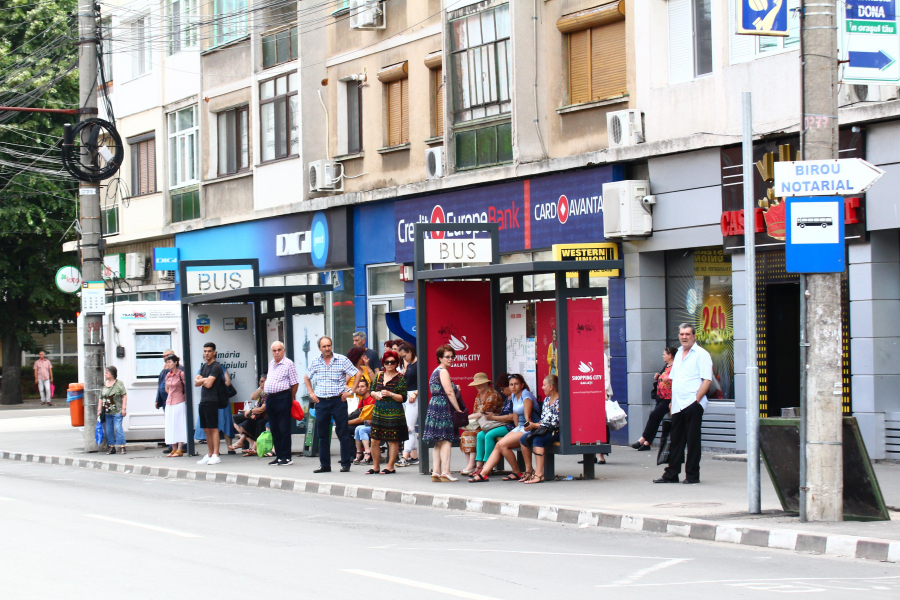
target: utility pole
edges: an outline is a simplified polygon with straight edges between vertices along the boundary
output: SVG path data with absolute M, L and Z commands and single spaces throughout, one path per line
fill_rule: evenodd
M 94 438 L 94 427 L 99 396 L 103 381 L 104 348 L 102 334 L 102 316 L 84 314 L 84 371 L 85 375 L 84 404 L 85 417 L 84 438 L 84 452 L 95 452 L 99 449 Z M 97 115 L 98 61 L 97 56 L 97 27 L 94 0 L 79 0 L 78 7 L 79 39 L 79 103 L 82 108 L 80 120 L 91 118 Z M 102 261 L 99 244 L 101 237 L 99 183 L 81 181 L 79 189 L 82 258 L 82 281 L 102 281 Z M 96 152 L 82 155 L 82 163 L 89 167 L 97 161 Z
M 802 365 L 806 376 L 806 411 L 802 414 L 806 430 L 806 485 L 801 481 L 806 500 L 806 518 L 811 521 L 841 521 L 843 516 L 842 413 L 842 382 L 841 273 L 808 274 L 805 295 L 807 314 L 800 317 L 807 322 L 806 364 Z M 838 159 L 839 138 L 837 96 L 838 92 L 837 11 L 844 8 L 834 0 L 804 1 L 801 6 L 800 34 L 801 38 L 801 160 Z

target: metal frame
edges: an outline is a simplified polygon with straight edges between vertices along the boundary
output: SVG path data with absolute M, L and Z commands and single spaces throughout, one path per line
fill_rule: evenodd
M 427 399 L 429 376 L 427 362 L 428 345 L 426 316 L 427 308 L 425 284 L 431 281 L 474 279 L 490 280 L 491 285 L 492 375 L 495 379 L 505 372 L 505 348 L 506 328 L 504 305 L 518 301 L 556 300 L 557 332 L 560 350 L 558 365 L 560 404 L 560 444 L 557 454 L 584 454 L 585 477 L 593 477 L 593 454 L 598 453 L 609 453 L 611 449 L 610 441 L 591 444 L 571 444 L 569 423 L 568 312 L 567 299 L 595 298 L 606 294 L 606 288 L 589 288 L 590 271 L 621 269 L 624 273 L 624 260 L 566 261 L 545 261 L 522 263 L 499 264 L 499 226 L 495 223 L 463 223 L 443 224 L 417 223 L 414 227 L 417 336 L 419 398 Z M 424 270 L 424 235 L 425 231 L 488 231 L 492 240 L 492 264 L 485 266 Z M 555 291 L 523 292 L 523 275 L 554 273 Z M 420 430 L 419 437 L 420 459 L 420 472 L 424 474 L 430 472 L 429 455 Z M 513 293 L 500 294 L 500 281 L 501 277 L 513 277 Z M 578 272 L 578 288 L 568 288 L 567 276 L 568 272 Z M 420 423 L 424 423 L 427 411 L 427 402 L 423 401 L 419 403 Z

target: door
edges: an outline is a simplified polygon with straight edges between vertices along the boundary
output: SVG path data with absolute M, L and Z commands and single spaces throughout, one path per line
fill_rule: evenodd
M 799 284 L 788 283 L 766 285 L 765 301 L 766 319 L 766 376 L 767 404 L 766 417 L 780 417 L 782 408 L 800 407 L 800 331 Z
M 383 355 L 384 342 L 390 339 L 395 339 L 400 336 L 391 333 L 387 328 L 385 314 L 388 312 L 401 310 L 405 308 L 405 302 L 403 296 L 398 297 L 384 298 L 369 301 L 369 344 L 371 348 L 375 349 L 379 356 Z

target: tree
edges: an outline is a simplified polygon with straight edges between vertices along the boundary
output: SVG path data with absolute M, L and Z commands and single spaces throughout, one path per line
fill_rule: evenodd
M 76 296 L 59 292 L 53 282 L 58 267 L 75 263 L 75 255 L 62 253 L 62 242 L 75 236 L 74 228 L 66 233 L 77 216 L 77 184 L 62 168 L 59 144 L 64 123 L 74 121 L 74 116 L 0 111 L 0 337 L 3 371 L 0 404 L 21 404 L 21 352 L 38 350 L 31 334 L 59 331 L 59 320 L 73 320 L 78 304 Z M 77 53 L 77 28 L 73 16 L 77 8 L 77 0 L 6 0 L 0 13 L 0 105 L 51 108 L 73 108 L 78 106 Z

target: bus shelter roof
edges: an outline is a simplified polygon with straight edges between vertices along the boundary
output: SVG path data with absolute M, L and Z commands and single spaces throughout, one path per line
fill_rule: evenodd
M 624 269 L 624 260 L 590 260 L 588 261 L 543 261 L 499 264 L 432 270 L 424 270 L 416 272 L 416 278 L 424 280 L 473 279 L 493 277 L 505 277 L 563 272 L 585 272 Z
M 263 301 L 308 294 L 329 292 L 333 290 L 333 284 L 319 285 L 273 286 L 256 286 L 201 295 L 196 295 L 182 298 L 181 302 L 186 305 L 199 304 L 240 303 Z

